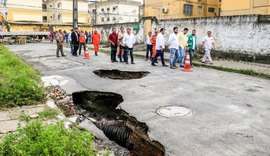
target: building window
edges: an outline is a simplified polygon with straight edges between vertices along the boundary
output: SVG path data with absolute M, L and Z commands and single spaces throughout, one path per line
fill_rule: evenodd
M 108 13 L 110 10 L 110 8 L 107 8 Z
M 61 7 L 61 3 L 58 3 L 57 7 L 58 6 L 59 9 Z
M 47 10 L 47 5 L 46 4 L 42 4 L 42 8 L 43 10 Z
M 50 8 L 52 8 L 52 5 L 50 5 Z
M 61 20 L 61 14 L 58 14 L 58 20 Z
M 50 16 L 51 20 L 53 17 L 54 16 Z
M 202 6 L 198 6 L 198 13 L 202 13 L 203 9 L 202 10 Z
M 104 8 L 101 8 L 101 11 L 104 12 Z
M 208 11 L 209 12 L 214 13 L 215 12 L 215 8 L 210 8 L 209 6 Z
M 193 5 L 185 4 L 184 3 L 184 8 L 183 13 L 186 15 L 192 15 L 193 13 Z
M 95 10 L 97 9 L 92 9 L 92 13 L 95 13 Z
M 116 21 L 116 17 L 113 17 L 113 21 Z
M 47 22 L 47 16 L 43 16 L 43 18 L 42 16 L 43 22 Z
M 113 11 L 116 11 L 116 8 L 118 7 L 113 7 Z
M 110 21 L 110 17 L 107 17 L 107 21 Z
M 137 18 L 136 19 L 135 17 L 134 22 L 137 22 Z
M 104 17 L 103 18 L 102 16 L 101 21 L 104 22 Z

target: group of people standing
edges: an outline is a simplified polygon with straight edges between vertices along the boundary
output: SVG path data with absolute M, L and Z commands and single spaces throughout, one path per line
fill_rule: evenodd
M 130 54 L 131 62 L 131 64 L 135 64 L 133 54 L 134 46 L 136 41 L 135 38 L 134 34 L 131 33 L 131 28 L 126 28 L 126 32 L 124 27 L 121 27 L 118 33 L 117 32 L 116 28 L 112 28 L 112 32 L 109 36 L 108 41 L 111 45 L 111 63 L 118 62 L 116 57 L 118 56 L 120 62 L 128 64 L 128 54 Z
M 61 54 L 63 57 L 65 56 L 63 50 L 63 43 L 65 43 L 70 46 L 70 49 L 73 56 L 77 56 L 82 54 L 81 52 L 83 48 L 84 52 L 85 52 L 87 48 L 87 44 L 92 41 L 94 48 L 95 55 L 98 56 L 99 47 L 100 43 L 100 39 L 101 39 L 100 35 L 96 29 L 93 33 L 85 31 L 81 31 L 77 28 L 73 28 L 75 29 L 71 29 L 70 33 L 65 32 L 67 31 L 62 32 L 62 30 L 56 31 L 55 33 L 51 33 L 49 37 L 52 43 L 55 38 L 57 45 L 56 56 L 59 57 L 60 57 L 59 52 L 61 52 Z
M 170 55 L 170 68 L 172 69 L 176 69 L 177 67 L 176 62 L 180 62 L 179 68 L 180 67 L 184 67 L 186 53 L 190 54 L 190 63 L 192 66 L 192 60 L 194 56 L 195 51 L 198 47 L 197 44 L 198 38 L 196 34 L 196 30 L 193 30 L 191 34 L 188 34 L 188 28 L 183 28 L 185 29 L 181 32 L 178 31 L 178 27 L 174 27 L 173 29 L 173 33 L 171 33 L 167 42 L 165 42 L 164 36 L 166 31 L 165 28 L 161 28 L 159 32 L 156 28 L 154 31 L 154 35 L 152 35 L 152 32 L 149 32 L 146 38 L 147 49 L 146 54 L 146 60 L 151 59 L 151 64 L 152 66 L 156 66 L 158 56 L 159 58 L 160 56 L 163 67 L 167 67 L 164 60 L 164 55 L 165 45 L 166 43 L 169 45 Z M 211 54 L 210 53 L 213 48 L 215 48 L 215 42 L 212 36 L 212 32 L 208 30 L 207 35 L 207 36 L 203 38 L 203 40 L 202 44 L 205 51 L 205 54 L 202 60 L 202 64 L 208 62 L 212 64 Z

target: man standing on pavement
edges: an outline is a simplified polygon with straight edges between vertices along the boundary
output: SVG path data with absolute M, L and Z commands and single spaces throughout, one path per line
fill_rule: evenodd
M 147 50 L 146 53 L 146 62 L 148 60 L 149 56 L 149 51 L 150 53 L 150 60 L 152 57 L 152 52 L 153 54 L 152 49 L 152 45 L 151 41 L 152 33 L 153 32 L 149 31 L 147 36 L 146 37 Z
M 118 44 L 118 36 L 116 32 L 116 28 L 112 28 L 112 32 L 109 36 L 108 40 L 111 44 L 111 62 L 113 62 L 111 63 L 118 62 L 116 59 L 117 48 Z
M 188 28 L 184 28 L 184 31 L 179 34 L 179 53 L 180 67 L 184 67 L 185 56 L 185 52 L 188 45 L 187 44 L 187 38 Z
M 165 42 L 164 38 L 165 30 L 166 29 L 162 28 L 161 27 L 160 32 L 157 36 L 156 41 L 156 52 L 157 52 L 155 56 L 152 61 L 152 66 L 156 66 L 155 63 L 156 61 L 158 56 L 162 57 L 161 58 L 162 64 L 164 67 L 168 67 L 167 66 L 164 61 L 164 56 Z
M 174 27 L 173 29 L 173 33 L 169 36 L 169 38 L 168 42 L 170 51 L 170 67 L 171 69 L 175 69 L 177 68 L 176 64 L 179 57 L 178 48 L 179 50 L 179 43 L 178 38 L 179 40 L 178 33 L 178 27 Z
M 85 31 L 81 31 L 79 37 L 79 55 L 81 55 L 81 50 L 83 46 L 84 49 L 84 54 L 86 50 L 86 36 L 84 32 Z
M 122 62 L 122 56 L 123 56 L 125 52 L 125 48 L 126 49 L 124 44 L 123 43 L 123 39 L 125 34 L 125 30 L 122 26 L 120 29 L 120 32 L 118 34 L 118 40 L 119 48 L 118 46 L 119 50 L 118 57 L 119 57 L 119 61 Z
M 152 47 L 152 54 L 151 59 L 152 57 L 151 62 L 152 60 L 155 56 L 157 52 L 156 51 L 156 39 L 158 35 L 158 31 L 156 27 L 154 30 L 155 34 L 153 35 L 152 35 L 151 39 Z M 158 61 L 154 62 L 157 63 L 157 62 Z
M 72 42 L 71 35 L 73 33 L 73 29 L 71 29 L 71 33 L 70 31 L 68 38 L 71 50 L 72 55 L 74 51 L 74 49 Z
M 194 30 L 193 29 L 192 34 L 188 35 L 188 40 L 187 38 L 188 42 L 187 40 L 188 44 L 188 50 L 190 57 L 190 61 L 191 67 L 192 65 L 193 67 L 192 62 L 194 56 L 195 50 L 197 46 L 197 41 L 196 30 Z
M 100 41 L 101 38 L 100 35 L 97 30 L 95 30 L 92 36 L 92 40 L 94 47 L 95 56 L 98 56 L 97 52 L 99 51 Z
M 207 32 L 207 36 L 203 38 L 203 43 L 202 41 L 203 47 L 205 50 L 205 54 L 202 60 L 202 63 L 206 63 L 206 61 L 209 61 L 210 64 L 214 64 L 212 62 L 211 54 L 211 50 L 214 49 L 215 49 L 215 42 L 213 36 L 212 38 L 212 33 L 213 32 L 209 31 Z
M 63 50 L 64 36 L 61 29 L 57 32 L 59 33 L 56 33 L 56 39 L 57 45 L 56 56 L 59 57 L 60 57 L 59 52 L 60 51 L 61 52 L 61 56 L 64 57 L 65 57 Z
M 130 51 L 131 63 L 131 64 L 135 64 L 134 61 L 133 54 L 133 50 L 135 42 L 135 38 L 134 34 L 131 34 L 131 29 L 129 28 L 127 28 L 127 32 L 124 36 L 123 41 L 124 46 L 125 44 L 126 49 L 124 55 L 124 61 L 127 65 L 128 63 L 128 54 Z
M 74 56 L 78 56 L 77 53 L 77 52 L 79 48 L 79 31 L 77 27 L 76 29 L 75 27 L 74 32 L 72 32 L 71 36 L 71 40 L 74 48 L 73 55 Z

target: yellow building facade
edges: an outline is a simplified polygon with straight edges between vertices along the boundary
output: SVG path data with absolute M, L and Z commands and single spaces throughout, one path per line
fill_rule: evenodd
M 269 15 L 270 13 L 270 0 L 222 0 L 221 5 L 221 16 L 225 16 L 242 15 L 256 14 L 265 15 Z
M 61 29 L 66 30 L 70 30 L 72 27 L 73 16 L 72 14 L 73 8 L 73 4 L 72 0 L 8 0 L 6 4 L 7 11 L 5 19 L 11 24 L 11 31 L 48 31 Z M 80 26 L 83 30 L 92 30 L 88 24 L 88 17 L 89 19 L 88 10 L 88 0 L 78 0 L 79 19 L 78 19 Z M 2 30 L 6 31 L 5 28 Z
M 145 0 L 145 6 L 144 15 L 145 17 L 154 16 L 158 19 L 173 19 L 186 18 L 207 17 L 219 16 L 220 8 L 220 0 Z

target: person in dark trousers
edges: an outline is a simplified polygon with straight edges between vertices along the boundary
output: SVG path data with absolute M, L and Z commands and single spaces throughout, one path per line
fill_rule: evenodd
M 135 64 L 134 62 L 133 51 L 134 45 L 136 41 L 135 42 L 135 38 L 134 34 L 131 33 L 131 29 L 129 28 L 127 28 L 127 33 L 124 35 L 123 40 L 123 44 L 124 44 L 126 49 L 124 55 L 124 61 L 127 65 L 128 63 L 128 53 L 130 53 L 131 60 L 131 64 Z
M 147 50 L 146 53 L 146 62 L 148 60 L 149 56 L 149 51 L 150 53 L 150 59 L 152 59 L 152 57 L 151 57 L 153 52 L 152 51 L 152 45 L 151 41 L 152 33 L 153 32 L 149 31 L 147 36 L 146 37 Z
M 55 37 L 56 37 L 57 46 L 56 55 L 57 57 L 61 57 L 59 55 L 59 50 L 61 53 L 62 57 L 65 57 L 63 50 L 63 45 L 64 39 L 63 34 L 61 29 L 56 33 Z
M 112 63 L 117 62 L 118 62 L 116 59 L 117 50 L 118 42 L 118 36 L 116 32 L 116 28 L 112 28 L 112 32 L 109 36 L 108 40 L 111 44 L 111 61 Z
M 81 52 L 83 46 L 84 52 L 85 54 L 86 48 L 86 34 L 85 36 L 84 31 L 82 31 L 80 32 L 79 43 L 79 55 L 81 55 Z
M 162 63 L 163 67 L 167 67 L 167 66 L 164 61 L 164 56 L 165 42 L 164 38 L 165 30 L 166 29 L 162 28 L 161 27 L 160 32 L 157 36 L 156 41 L 156 49 L 157 53 L 153 59 L 152 62 L 152 66 L 156 66 L 155 63 L 157 59 L 158 56 L 162 57 L 161 58 Z
M 71 35 L 71 41 L 73 45 L 74 49 L 73 54 L 73 56 L 78 56 L 77 53 L 77 52 L 79 48 L 79 39 L 80 35 L 79 37 L 79 32 L 78 28 L 75 28 Z

